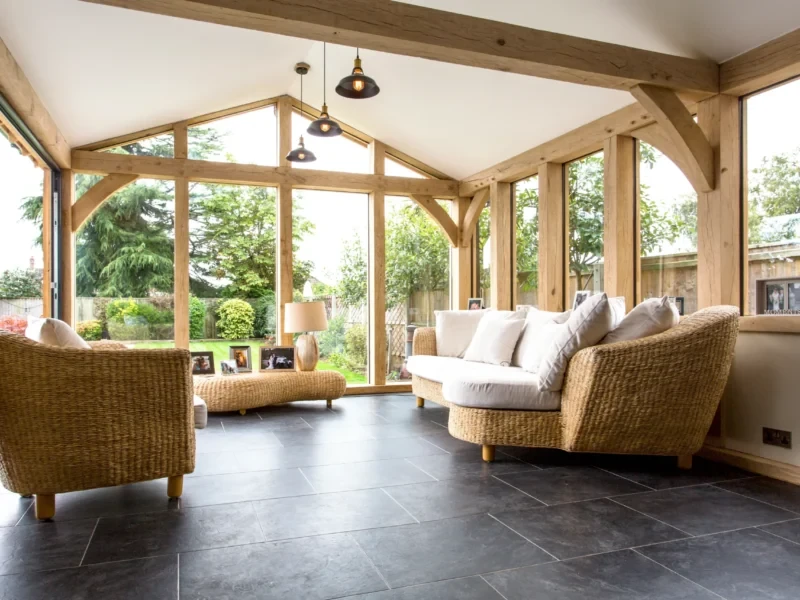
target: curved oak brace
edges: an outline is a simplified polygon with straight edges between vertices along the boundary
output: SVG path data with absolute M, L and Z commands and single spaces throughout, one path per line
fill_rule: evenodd
M 473 197 L 468 207 L 462 223 L 460 225 L 460 235 L 461 244 L 464 248 L 468 245 L 479 218 L 486 205 L 487 198 L 489 194 L 489 188 L 484 188 L 477 191 Z
M 629 134 L 633 137 L 652 146 L 671 159 L 687 177 L 693 185 L 698 193 L 702 192 L 689 177 L 691 170 L 690 163 L 686 160 L 686 156 L 677 150 L 674 144 L 659 123 L 653 123 L 645 127 L 637 130 Z
M 685 173 L 698 192 L 709 192 L 715 190 L 715 171 L 714 152 L 708 140 L 676 93 L 668 89 L 643 83 L 632 88 L 631 93 L 646 110 L 650 112 L 663 129 L 678 155 L 683 159 L 677 162 L 686 165 Z
M 112 195 L 136 180 L 139 175 L 131 174 L 112 174 L 105 177 L 99 181 L 82 195 L 78 201 L 72 207 L 72 231 L 76 232 L 105 201 Z
M 458 227 L 444 208 L 430 195 L 426 195 L 412 194 L 410 197 L 432 218 L 445 234 L 453 247 L 458 247 L 459 241 L 458 235 L 459 233 Z

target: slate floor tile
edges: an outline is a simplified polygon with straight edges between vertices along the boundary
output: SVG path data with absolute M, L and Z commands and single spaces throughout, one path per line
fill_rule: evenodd
M 180 584 L 181 600 L 263 600 L 298 598 L 305 600 L 325 600 L 388 589 L 364 554 L 347 534 L 331 535 L 186 553 L 180 555 Z
M 665 489 L 684 486 L 713 483 L 750 477 L 751 474 L 734 467 L 698 458 L 694 458 L 692 470 L 682 470 L 677 467 L 677 461 L 675 457 L 648 457 L 600 455 L 595 462 L 599 467 L 653 489 Z
M 460 440 L 450 435 L 448 431 L 443 428 L 440 433 L 436 433 L 431 435 L 421 436 L 422 439 L 436 446 L 445 451 L 450 452 L 471 451 L 481 456 L 481 446 Z
M 505 454 L 536 466 L 542 469 L 567 466 L 588 466 L 592 464 L 593 455 L 582 453 L 571 453 L 560 450 L 543 448 L 530 448 L 503 446 L 497 448 L 498 453 Z
M 615 499 L 622 504 L 664 522 L 692 535 L 706 534 L 773 523 L 794 518 L 796 514 L 725 491 L 716 487 L 704 485 L 638 494 Z
M 387 492 L 420 521 L 430 521 L 474 514 L 487 513 L 495 510 L 500 511 L 524 509 L 542 506 L 542 503 L 494 478 L 462 477 L 460 478 L 386 488 Z
M 342 532 L 407 524 L 416 522 L 409 513 L 381 489 L 370 489 L 353 491 L 260 501 L 254 504 L 261 527 L 268 541 Z
M 800 513 L 800 486 L 766 477 L 757 477 L 738 481 L 717 484 L 717 487 L 737 493 L 793 512 Z
M 202 453 L 208 453 L 248 449 L 276 447 L 282 445 L 273 431 L 250 429 L 229 433 L 221 428 L 208 428 L 206 429 L 196 430 L 196 451 Z
M 344 426 L 339 423 L 326 423 L 313 428 L 290 431 L 277 431 L 273 433 L 283 446 L 287 447 L 333 443 L 358 441 L 374 439 L 370 432 L 361 426 L 352 424 Z
M 456 452 L 449 454 L 430 455 L 408 458 L 409 461 L 434 477 L 441 480 L 466 476 L 479 476 L 484 477 L 522 471 L 539 470 L 533 466 L 506 455 L 497 454 L 495 461 L 488 463 L 482 460 L 481 453 L 473 450 Z
M 541 563 L 553 560 L 548 554 L 528 542 L 488 515 L 477 515 L 390 528 L 368 530 L 349 534 L 356 540 L 373 562 L 392 588 L 475 575 L 495 571 Z
M 304 495 L 314 493 L 314 491 L 300 471 L 296 469 L 289 469 L 197 477 L 186 481 L 180 505 L 184 507 L 213 505 L 273 498 Z
M 545 470 L 498 475 L 499 479 L 525 492 L 548 505 L 606 497 L 639 492 L 648 489 L 639 485 L 592 467 L 558 467 Z
M 800 544 L 800 519 L 761 527 L 758 528 L 768 532 L 798 544 Z
M 195 477 L 209 475 L 215 475 L 241 472 L 242 470 L 238 463 L 234 452 L 216 452 L 212 453 L 200 453 L 196 454 L 196 462 L 194 472 L 185 476 L 187 477 Z
M 488 585 L 480 576 L 464 578 L 432 583 L 417 585 L 355 597 L 347 600 L 503 600 L 501 596 Z
M 309 467 L 303 467 L 302 471 L 317 493 L 324 493 L 392 486 L 429 481 L 434 481 L 431 477 L 405 460 L 394 459 L 392 460 L 363 462 L 350 464 Z
M 35 571 L 79 566 L 84 553 L 96 524 L 96 520 L 89 519 L 62 523 L 44 523 L 0 529 L 0 574 L 4 575 L 26 571 Z
M 386 439 L 412 437 L 416 437 L 430 435 L 437 435 L 443 432 L 442 427 L 431 422 L 423 422 L 392 423 L 367 426 L 364 428 L 376 439 Z
M 508 600 L 718 600 L 719 597 L 686 580 L 631 550 L 609 553 L 487 575 L 486 580 Z
M 84 600 L 178 600 L 178 556 L 163 556 L 153 558 L 34 573 L 28 573 L 0 577 L 0 598 L 7 600 L 53 600 L 57 599 Z
M 600 499 L 545 507 L 537 509 L 508 512 L 497 512 L 490 510 L 491 514 L 515 531 L 562 560 L 575 557 L 601 553 L 687 537 L 678 530 L 607 499 Z
M 123 517 L 103 518 L 99 520 L 84 559 L 84 564 L 88 564 L 129 559 L 260 542 L 266 541 L 251 503 L 237 503 Z
M 797 598 L 800 587 L 800 546 L 778 538 L 758 529 L 745 529 L 736 531 L 706 536 L 651 546 L 639 549 L 644 554 L 657 562 L 729 600 L 792 600 Z
M 247 413 L 243 418 L 226 420 L 221 422 L 226 433 L 234 433 L 242 431 L 292 431 L 297 430 L 310 429 L 311 425 L 305 419 L 298 415 L 270 415 L 259 418 L 258 413 L 252 413 L 254 418 L 248 418 L 251 413 Z

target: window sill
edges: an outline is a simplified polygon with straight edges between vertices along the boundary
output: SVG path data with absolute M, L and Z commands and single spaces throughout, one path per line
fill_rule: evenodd
M 762 332 L 800 334 L 800 315 L 762 315 L 758 316 L 744 316 L 739 318 L 740 332 Z

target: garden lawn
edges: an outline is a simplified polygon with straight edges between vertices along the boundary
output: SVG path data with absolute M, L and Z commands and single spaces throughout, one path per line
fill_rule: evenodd
M 258 371 L 259 349 L 263 344 L 262 340 L 253 340 L 242 342 L 223 340 L 215 340 L 211 341 L 190 341 L 191 352 L 199 351 L 214 352 L 215 371 L 218 375 L 221 371 L 220 361 L 230 359 L 229 352 L 229 347 L 233 345 L 250 345 L 254 370 Z M 363 374 L 345 369 L 337 368 L 332 364 L 320 359 L 316 370 L 337 371 L 344 376 L 348 384 L 364 384 L 368 381 Z M 131 345 L 138 349 L 169 348 L 175 345 L 170 341 L 153 341 L 151 342 L 138 342 Z

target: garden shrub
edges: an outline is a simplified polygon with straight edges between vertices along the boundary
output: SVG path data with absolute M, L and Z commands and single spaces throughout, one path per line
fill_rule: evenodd
M 106 307 L 106 312 L 107 320 L 114 323 L 124 323 L 130 325 L 137 324 L 164 325 L 173 323 L 174 315 L 173 311 L 167 308 L 159 309 L 148 302 L 137 302 L 132 299 L 117 299 L 109 302 Z
M 351 326 L 345 334 L 345 354 L 348 360 L 352 362 L 358 369 L 363 370 L 367 361 L 367 330 L 365 326 L 360 324 L 356 324 Z
M 343 354 L 345 350 L 345 320 L 343 314 L 332 318 L 328 322 L 328 329 L 318 334 L 318 342 L 321 356 L 326 357 L 330 357 L 334 354 Z
M 231 299 L 222 303 L 217 310 L 217 314 L 219 318 L 217 325 L 222 338 L 230 340 L 253 338 L 254 333 L 254 327 L 255 313 L 252 306 L 248 302 L 238 299 Z
M 0 329 L 21 335 L 25 335 L 25 330 L 27 326 L 27 318 L 13 315 L 0 316 Z
M 195 296 L 190 296 L 189 303 L 189 319 L 190 339 L 201 339 L 205 337 L 206 306 L 204 302 Z
M 264 295 L 252 301 L 251 304 L 255 312 L 254 329 L 254 333 L 255 337 L 262 338 L 276 333 L 277 322 L 276 315 L 276 300 L 274 292 L 269 291 Z
M 103 328 L 101 322 L 98 320 L 89 320 L 87 321 L 82 321 L 77 324 L 76 331 L 80 337 L 87 341 L 101 341 Z

